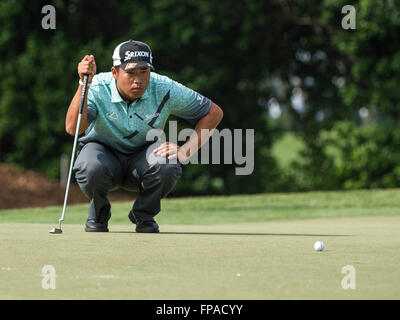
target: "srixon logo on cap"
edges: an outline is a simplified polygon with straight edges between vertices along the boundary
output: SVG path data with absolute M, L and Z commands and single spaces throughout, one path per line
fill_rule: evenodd
M 125 57 L 124 61 L 126 61 L 132 58 L 137 57 L 149 57 L 149 52 L 145 51 L 126 51 L 125 53 Z

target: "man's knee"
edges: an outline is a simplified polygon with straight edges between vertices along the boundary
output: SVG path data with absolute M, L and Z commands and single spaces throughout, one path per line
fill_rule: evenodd
M 165 165 L 161 165 L 161 172 L 160 176 L 162 183 L 162 197 L 165 197 L 172 191 L 181 175 L 182 175 L 182 169 L 180 164 L 163 164 Z
M 177 163 L 179 164 L 161 164 L 160 167 L 160 176 L 163 181 L 176 181 L 181 177 L 182 173 L 182 169 L 181 164 Z
M 156 185 L 175 185 L 176 181 L 181 177 L 182 171 L 181 164 L 162 164 L 156 163 L 149 167 L 143 178 L 143 182 L 142 183 L 144 188 L 150 188 Z
M 80 162 L 76 164 L 74 168 L 75 174 L 76 179 L 79 184 L 86 184 L 84 185 L 104 183 L 108 179 L 111 177 L 110 172 L 105 165 L 100 162 L 96 160 L 87 160 L 89 161 Z

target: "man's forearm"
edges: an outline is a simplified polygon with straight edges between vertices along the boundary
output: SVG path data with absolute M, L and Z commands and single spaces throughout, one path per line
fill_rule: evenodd
M 80 105 L 80 101 L 82 92 L 82 85 L 79 86 L 71 102 L 67 112 L 65 124 L 65 128 L 68 134 L 75 135 L 76 128 Z M 90 84 L 93 78 L 96 73 L 96 65 L 95 60 L 93 55 L 86 55 L 81 61 L 78 65 L 78 72 L 79 78 L 83 81 L 85 75 L 89 76 L 88 80 L 88 84 Z M 83 133 L 89 126 L 87 119 L 87 94 L 84 100 L 84 106 L 82 111 L 82 115 L 81 122 L 79 130 L 79 134 Z
M 209 113 L 198 121 L 194 130 L 196 130 L 185 144 L 181 146 L 181 149 L 186 158 L 189 158 L 203 146 L 209 139 L 213 133 L 213 132 L 222 119 L 223 113 L 220 107 L 213 103 L 209 112 Z
M 66 121 L 65 125 L 67 133 L 74 136 L 76 130 L 77 120 L 79 113 L 80 102 L 82 91 L 82 85 L 79 86 L 71 102 L 67 112 Z M 89 125 L 87 118 L 87 97 L 85 97 L 84 106 L 82 113 L 81 123 L 80 125 L 79 134 L 83 133 L 87 129 Z

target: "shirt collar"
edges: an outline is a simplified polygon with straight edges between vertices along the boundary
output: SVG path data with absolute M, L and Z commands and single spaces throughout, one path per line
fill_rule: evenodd
M 140 100 L 143 100 L 148 98 L 149 96 L 148 90 L 149 86 L 150 85 L 148 85 L 145 91 L 141 97 L 140 96 Z
M 110 87 L 111 89 L 111 102 L 115 103 L 122 102 L 124 101 L 120 95 L 116 86 L 116 80 L 113 78 L 112 78 Z
M 111 87 L 111 102 L 115 103 L 124 102 L 123 98 L 120 95 L 116 86 L 116 80 L 113 78 L 111 82 L 110 89 Z M 140 98 L 140 100 L 143 100 L 148 98 L 149 96 L 148 90 L 149 86 L 149 84 L 144 93 Z

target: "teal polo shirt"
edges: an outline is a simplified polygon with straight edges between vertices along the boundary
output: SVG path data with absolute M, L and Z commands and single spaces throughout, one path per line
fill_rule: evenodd
M 167 77 L 151 72 L 149 83 L 147 89 L 141 97 L 129 105 L 122 98 L 117 90 L 116 83 L 111 72 L 95 74 L 89 88 L 87 99 L 87 117 L 90 124 L 84 135 L 79 139 L 80 145 L 90 142 L 99 142 L 108 146 L 113 149 L 126 154 L 133 152 L 137 148 L 147 143 L 146 138 L 147 132 L 153 128 L 163 130 L 170 115 L 185 119 L 190 123 L 194 124 L 209 112 L 211 105 L 211 100 Z

